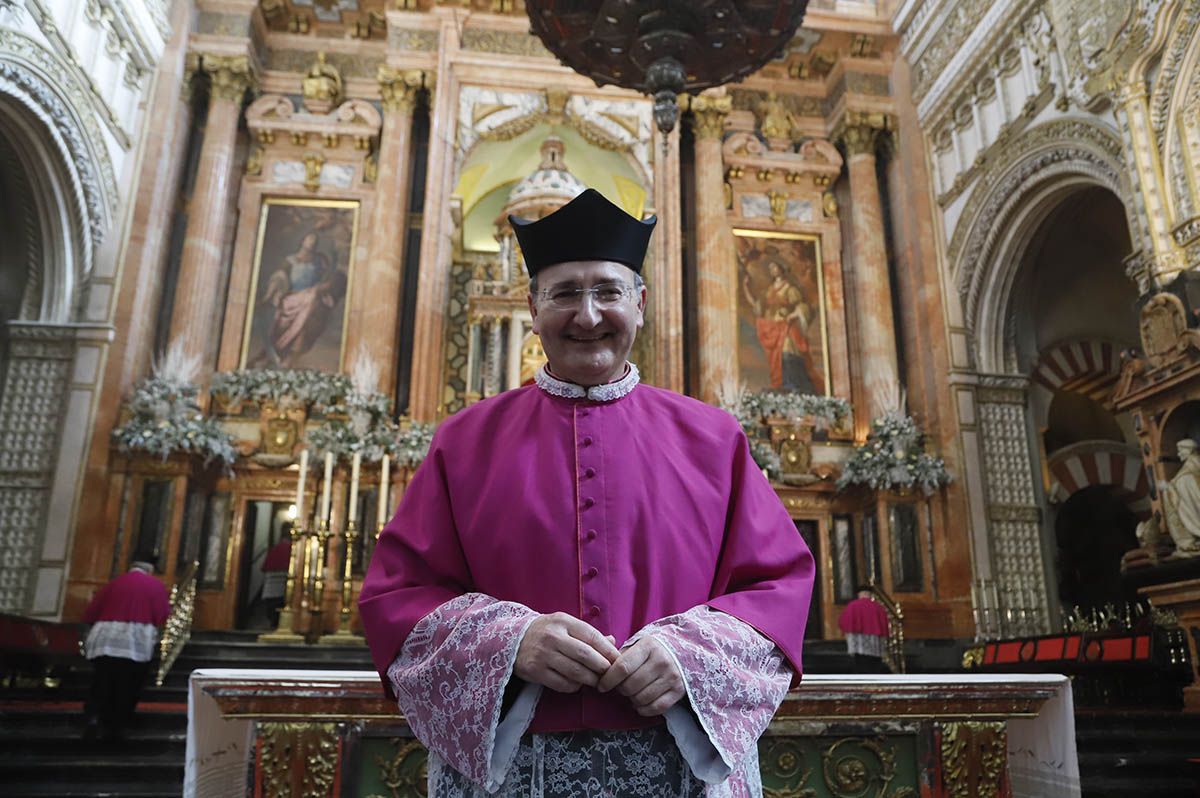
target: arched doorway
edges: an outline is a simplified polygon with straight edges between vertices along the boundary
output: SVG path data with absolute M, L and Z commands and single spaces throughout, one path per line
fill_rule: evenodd
M 66 576 L 66 563 L 96 386 L 109 329 L 84 319 L 85 294 L 93 257 L 111 217 L 111 194 L 106 192 L 109 162 L 100 163 L 92 138 L 64 93 L 70 86 L 53 86 L 16 54 L 0 52 L 0 453 L 0 548 L 6 553 L 0 564 L 0 611 L 53 617 L 59 613 Z
M 1036 230 L 1022 260 L 1013 299 L 1012 348 L 1022 371 L 1030 374 L 1030 417 L 1035 429 L 1047 510 L 1043 533 L 1053 544 L 1054 591 L 1064 610 L 1074 606 L 1097 607 L 1126 600 L 1119 579 L 1121 555 L 1137 545 L 1134 530 L 1146 507 L 1148 488 L 1141 467 L 1129 414 L 1116 413 L 1109 401 L 1120 369 L 1119 351 L 1138 344 L 1137 286 L 1126 276 L 1123 259 L 1132 251 L 1124 206 L 1110 190 L 1095 186 L 1079 189 L 1062 199 Z

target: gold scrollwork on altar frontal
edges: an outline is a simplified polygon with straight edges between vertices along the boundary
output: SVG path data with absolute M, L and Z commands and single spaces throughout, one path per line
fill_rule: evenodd
M 944 794 L 950 798 L 998 798 L 1001 794 L 1007 759 L 1007 735 L 1005 722 L 987 722 L 965 721 L 940 724 Z
M 261 794 L 267 798 L 331 798 L 338 767 L 339 753 L 338 724 L 329 723 L 262 722 L 257 727 L 260 761 L 258 766 L 261 783 Z
M 796 741 L 784 738 L 777 738 L 764 741 L 765 746 L 760 756 L 760 766 L 764 779 L 763 798 L 816 798 L 816 790 L 807 786 L 813 768 L 805 768 L 805 753 Z
M 427 781 L 428 753 L 418 740 L 412 739 L 397 738 L 392 741 L 396 748 L 396 752 L 390 759 L 377 755 L 375 759 L 380 779 L 389 792 L 389 796 L 372 795 L 367 798 L 421 798 L 427 795 Z
M 781 737 L 767 737 L 760 744 L 760 763 L 764 798 L 918 798 L 915 785 L 894 783 L 900 781 L 896 742 L 884 736 L 870 737 L 843 737 L 821 751 L 813 739 Z M 820 782 L 813 781 L 814 772 L 819 766 Z M 810 759 L 814 764 L 806 767 Z

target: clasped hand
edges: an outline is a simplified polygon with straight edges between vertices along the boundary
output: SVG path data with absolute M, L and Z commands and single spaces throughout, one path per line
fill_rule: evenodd
M 518 650 L 514 671 L 519 678 L 564 693 L 574 693 L 584 686 L 593 687 L 603 693 L 614 690 L 629 698 L 636 711 L 643 716 L 661 715 L 682 698 L 685 692 L 682 675 L 663 646 L 648 636 L 621 651 L 616 648 L 613 638 L 605 636 L 589 624 L 566 613 L 559 612 L 540 616 L 531 623 Z

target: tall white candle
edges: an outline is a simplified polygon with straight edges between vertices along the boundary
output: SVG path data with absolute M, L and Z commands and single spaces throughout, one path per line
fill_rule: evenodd
M 387 522 L 388 508 L 389 486 L 390 477 L 389 470 L 390 461 L 389 455 L 385 453 L 382 458 L 381 467 L 381 474 L 377 507 L 378 511 L 377 523 L 380 528 Z
M 361 451 L 355 451 L 352 457 L 352 463 L 348 519 L 349 523 L 354 523 L 357 519 L 357 513 L 359 482 L 361 459 Z
M 298 528 L 303 528 L 305 520 L 304 503 L 304 499 L 309 453 L 307 449 L 303 449 L 300 454 L 299 475 L 297 486 L 296 504 Z
M 331 488 L 334 460 L 332 452 L 326 452 L 324 464 L 324 478 L 322 490 L 321 513 L 317 524 L 327 521 L 329 517 L 331 493 Z

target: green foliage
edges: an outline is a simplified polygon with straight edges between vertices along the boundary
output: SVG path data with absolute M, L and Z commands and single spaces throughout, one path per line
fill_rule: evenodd
M 215 374 L 210 391 L 230 404 L 248 400 L 257 403 L 269 402 L 279 407 L 314 406 L 321 409 L 331 408 L 341 402 L 354 390 L 350 378 L 342 374 L 332 374 L 313 370 L 291 369 L 249 369 Z M 383 400 L 386 408 L 387 401 L 385 396 Z
M 871 430 L 865 443 L 855 449 L 837 482 L 838 489 L 844 489 L 852 485 L 866 485 L 873 489 L 904 490 L 919 487 L 927 496 L 949 483 L 951 478 L 943 460 L 925 451 L 925 436 L 911 417 L 899 412 L 893 411 L 872 422 Z
M 204 417 L 198 403 L 198 388 L 192 383 L 155 374 L 139 383 L 127 404 L 130 414 L 128 421 L 113 430 L 112 437 L 121 452 L 145 451 L 165 459 L 174 453 L 194 454 L 203 457 L 206 465 L 215 459 L 229 467 L 236 459 L 232 438 L 215 419 Z
M 843 398 L 819 396 L 786 391 L 768 390 L 756 393 L 750 393 L 743 390 L 734 390 L 732 396 L 722 395 L 722 406 L 736 418 L 749 439 L 751 453 L 757 465 L 766 472 L 769 479 L 777 481 L 782 477 L 782 465 L 780 455 L 770 443 L 770 431 L 766 421 L 770 418 L 805 419 L 811 418 L 817 427 L 825 427 L 835 423 L 849 413 L 849 403 Z

